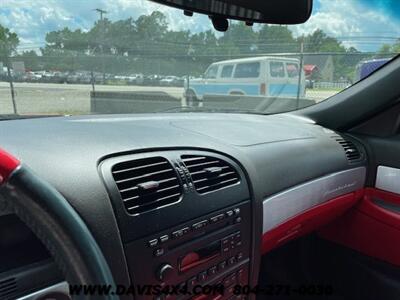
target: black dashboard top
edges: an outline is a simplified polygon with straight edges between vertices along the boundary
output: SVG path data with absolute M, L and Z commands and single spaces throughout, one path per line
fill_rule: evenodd
M 207 151 L 224 156 L 243 170 L 243 176 L 247 179 L 248 187 L 258 215 L 254 216 L 253 222 L 259 233 L 253 233 L 261 237 L 262 223 L 262 200 L 283 190 L 315 178 L 354 167 L 350 165 L 340 144 L 333 138 L 334 132 L 317 125 L 309 120 L 287 114 L 266 116 L 245 114 L 173 113 L 169 114 L 112 115 L 62 117 L 26 119 L 14 121 L 1 121 L 0 126 L 1 147 L 15 156 L 58 189 L 79 213 L 92 231 L 109 262 L 117 283 L 128 283 L 129 277 L 123 250 L 121 237 L 108 192 L 100 173 L 100 165 L 102 161 L 120 156 L 159 151 L 185 151 L 188 155 L 192 151 Z M 366 164 L 363 160 L 355 165 Z
M 263 196 L 269 195 L 288 187 L 315 177 L 346 168 L 348 164 L 342 149 L 330 136 L 332 133 L 308 120 L 286 115 L 274 115 L 270 116 L 235 114 L 180 113 L 174 114 L 108 115 L 44 118 L 1 122 L 0 133 L 3 148 L 19 158 L 30 167 L 57 187 L 72 201 L 81 201 L 82 193 L 74 194 L 77 190 L 69 187 L 90 186 L 93 180 L 98 183 L 97 165 L 101 159 L 115 155 L 164 149 L 202 149 L 216 151 L 232 157 L 245 165 L 246 170 L 254 169 L 267 184 L 263 185 Z

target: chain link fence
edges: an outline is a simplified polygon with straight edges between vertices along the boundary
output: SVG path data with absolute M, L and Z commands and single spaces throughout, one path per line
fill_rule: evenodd
M 90 99 L 96 96 L 96 92 L 108 92 L 113 93 L 114 108 L 119 91 L 125 95 L 124 109 L 115 109 L 119 112 L 126 112 L 126 93 L 134 93 L 134 99 L 140 99 L 140 105 L 136 102 L 136 111 L 141 112 L 167 110 L 171 108 L 188 105 L 183 95 L 185 82 L 201 77 L 211 63 L 229 59 L 260 56 L 265 54 L 259 53 L 244 55 L 174 55 L 163 56 L 159 54 L 144 54 L 131 56 L 111 55 L 90 55 L 86 53 L 73 51 L 60 54 L 39 55 L 35 54 L 8 58 L 8 64 L 0 62 L 0 110 L 1 114 L 13 113 L 12 97 L 10 89 L 10 78 L 14 86 L 14 95 L 17 112 L 21 114 L 85 114 L 95 111 Z M 303 69 L 303 73 L 299 76 L 304 77 L 306 88 L 304 98 L 319 102 L 341 91 L 359 80 L 363 62 L 382 58 L 387 60 L 395 54 L 388 54 L 379 56 L 373 53 L 270 53 L 265 55 L 279 57 L 297 58 Z M 149 99 L 149 92 L 164 105 L 158 106 Z M 10 67 L 11 79 L 8 75 L 6 65 Z M 141 99 L 137 98 L 141 93 L 146 96 Z M 225 105 L 229 106 L 229 99 Z

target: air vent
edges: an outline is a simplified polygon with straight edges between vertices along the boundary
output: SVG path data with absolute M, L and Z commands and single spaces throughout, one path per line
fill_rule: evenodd
M 11 278 L 7 279 L 0 281 L 0 299 L 11 299 L 11 295 L 15 293 L 17 290 L 17 286 L 15 278 Z
M 361 154 L 359 150 L 355 144 L 353 142 L 338 135 L 334 135 L 333 138 L 342 146 L 345 151 L 346 156 L 349 162 L 351 162 L 359 160 L 361 158 Z
M 171 164 L 165 158 L 159 157 L 152 157 L 143 159 L 135 160 L 119 163 L 113 166 L 112 173 L 114 179 L 116 183 L 125 207 L 129 214 L 137 214 L 179 201 L 182 195 L 181 188 L 177 175 Z
M 181 157 L 184 163 L 188 169 L 195 186 L 196 191 L 201 194 L 221 189 L 236 184 L 241 180 L 236 170 L 228 163 L 218 158 L 208 156 L 186 155 Z

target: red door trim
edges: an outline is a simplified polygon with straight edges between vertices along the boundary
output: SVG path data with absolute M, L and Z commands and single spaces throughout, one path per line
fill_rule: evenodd
M 372 188 L 366 188 L 364 198 L 354 208 L 333 222 L 319 230 L 319 235 L 324 238 L 353 249 L 365 255 L 370 256 L 400 267 L 400 214 L 388 210 L 377 205 L 373 201 L 374 198 L 400 205 L 400 195 Z

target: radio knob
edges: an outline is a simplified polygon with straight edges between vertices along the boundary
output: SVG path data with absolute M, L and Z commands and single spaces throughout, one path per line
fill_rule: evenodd
M 159 281 L 163 282 L 167 281 L 172 278 L 174 272 L 174 268 L 169 264 L 162 264 L 156 273 L 156 277 Z

